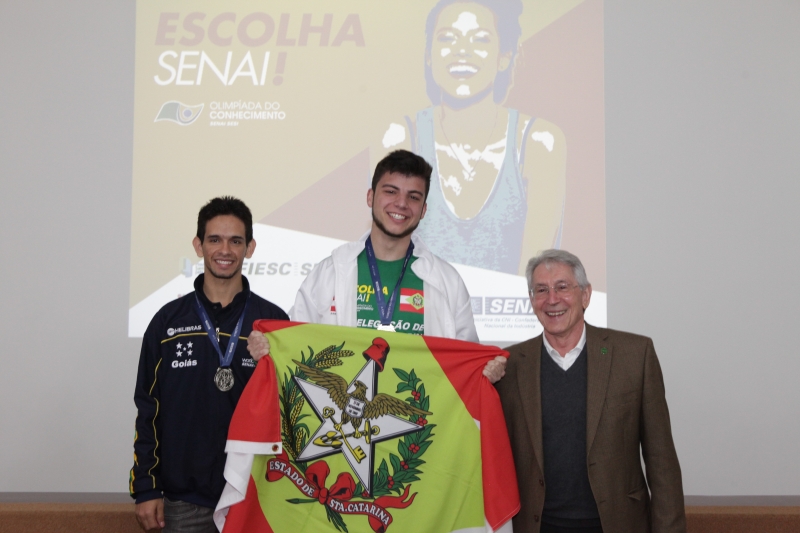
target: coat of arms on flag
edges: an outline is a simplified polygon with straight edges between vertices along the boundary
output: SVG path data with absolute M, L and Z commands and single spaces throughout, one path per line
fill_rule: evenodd
M 271 355 L 262 359 L 243 394 L 229 429 L 225 475 L 228 483 L 214 517 L 225 532 L 342 532 L 430 531 L 495 530 L 507 523 L 520 507 L 507 433 L 497 394 L 480 372 L 487 361 L 504 352 L 498 349 L 460 341 L 371 330 L 280 321 L 257 321 L 253 328 L 266 333 L 270 341 Z

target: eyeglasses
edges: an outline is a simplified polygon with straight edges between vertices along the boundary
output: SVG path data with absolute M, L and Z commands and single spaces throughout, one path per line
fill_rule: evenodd
M 540 300 L 547 298 L 551 290 L 557 295 L 563 297 L 569 296 L 574 288 L 580 286 L 576 284 L 570 284 L 565 282 L 561 282 L 552 287 L 545 285 L 537 285 L 533 288 L 529 290 L 529 294 L 536 299 Z

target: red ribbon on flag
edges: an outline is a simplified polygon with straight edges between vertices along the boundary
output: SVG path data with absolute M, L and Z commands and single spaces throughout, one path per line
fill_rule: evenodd
M 410 484 L 406 486 L 402 496 L 382 496 L 373 501 L 365 501 L 351 502 L 350 499 L 355 495 L 356 483 L 349 472 L 341 472 L 331 488 L 325 488 L 330 469 L 325 461 L 318 461 L 307 467 L 305 476 L 290 463 L 286 452 L 282 452 L 278 457 L 268 460 L 266 476 L 267 481 L 272 482 L 285 478 L 293 482 L 300 492 L 312 499 L 317 499 L 321 505 L 325 505 L 337 513 L 348 514 L 359 514 L 367 516 L 371 528 L 377 533 L 385 533 L 393 519 L 387 508 L 406 508 L 413 503 L 416 493 L 409 497 Z
M 391 496 L 387 495 L 379 497 L 375 500 L 374 505 L 380 507 L 381 509 L 390 508 L 399 508 L 404 509 L 412 504 L 417 493 L 413 493 L 407 501 L 408 494 L 411 486 L 409 483 L 405 488 L 402 496 Z M 385 525 L 372 516 L 369 519 L 370 525 L 376 533 L 384 533 L 393 519 L 388 512 L 389 520 Z

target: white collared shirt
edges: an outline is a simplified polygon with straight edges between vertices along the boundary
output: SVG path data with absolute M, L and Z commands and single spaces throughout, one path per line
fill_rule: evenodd
M 547 339 L 545 334 L 542 335 L 544 345 L 548 353 L 555 362 L 565 371 L 571 367 L 577 359 L 586 344 L 586 328 L 584 323 L 582 335 L 577 345 L 572 349 L 563 357 L 551 346 Z

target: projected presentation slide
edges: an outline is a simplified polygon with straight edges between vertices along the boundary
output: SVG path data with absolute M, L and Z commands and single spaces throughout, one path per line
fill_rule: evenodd
M 524 271 L 528 259 L 540 250 L 555 247 L 575 252 L 584 262 L 594 289 L 587 321 L 606 326 L 606 276 L 603 75 L 603 3 L 598 0 L 367 1 L 211 1 L 141 0 L 137 1 L 134 150 L 129 335 L 139 338 L 160 306 L 193 290 L 193 280 L 204 268 L 191 247 L 198 209 L 212 197 L 229 194 L 243 199 L 253 211 L 256 251 L 243 267 L 253 291 L 290 311 L 303 278 L 338 245 L 360 238 L 371 226 L 371 213 L 365 202 L 375 164 L 390 151 L 404 149 L 420 154 L 434 167 L 426 214 L 417 231 L 434 253 L 454 264 L 468 286 L 479 336 L 483 342 L 511 342 L 525 339 L 542 332 L 527 295 Z

